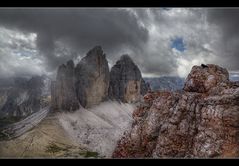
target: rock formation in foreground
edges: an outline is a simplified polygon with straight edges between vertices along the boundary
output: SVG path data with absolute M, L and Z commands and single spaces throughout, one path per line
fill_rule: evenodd
M 239 85 L 235 82 L 230 82 L 227 70 L 216 65 L 208 64 L 210 65 L 194 66 L 186 80 L 184 89 L 181 93 L 177 92 L 167 92 L 167 91 L 147 93 L 144 98 L 144 102 L 133 114 L 134 120 L 131 131 L 124 134 L 113 153 L 113 157 L 118 158 L 151 157 L 157 158 L 166 157 L 239 157 L 239 151 Z
M 108 62 L 104 53 L 103 52 L 102 48 L 100 46 L 96 46 L 88 52 L 86 56 L 78 63 L 75 69 L 76 82 L 75 84 L 77 97 L 80 103 L 83 107 L 90 107 L 94 105 L 96 105 L 105 100 L 108 98 L 109 78 L 109 71 Z
M 53 81 L 51 85 L 52 107 L 53 110 L 70 111 L 74 111 L 80 108 L 80 105 L 76 96 L 75 84 L 74 63 L 72 60 L 69 60 L 66 65 L 64 64 L 63 64 L 60 66 L 59 67 L 57 73 L 56 81 Z
M 112 68 L 110 74 L 110 78 L 109 97 L 112 99 L 120 100 L 120 101 L 129 103 L 139 101 L 140 99 L 141 94 L 143 95 L 147 92 L 147 88 L 145 83 L 143 79 L 142 78 L 141 73 L 139 69 L 128 55 L 123 55 L 116 63 Z

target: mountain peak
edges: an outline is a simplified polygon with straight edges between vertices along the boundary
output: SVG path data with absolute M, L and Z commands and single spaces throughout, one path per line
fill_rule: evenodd
M 97 55 L 101 56 L 104 55 L 103 52 L 103 50 L 101 46 L 97 46 L 93 47 L 90 51 L 88 51 L 86 58 L 88 56 L 92 56 L 93 54 L 93 56 Z

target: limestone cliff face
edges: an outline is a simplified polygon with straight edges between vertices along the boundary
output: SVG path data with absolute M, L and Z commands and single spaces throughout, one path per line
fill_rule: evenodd
M 96 105 L 105 100 L 108 98 L 109 78 L 109 71 L 108 62 L 104 53 L 103 52 L 102 48 L 100 46 L 96 46 L 88 52 L 86 56 L 78 63 L 75 69 L 76 84 L 75 82 L 75 84 L 77 97 L 80 103 L 83 107 L 90 107 L 94 105 Z
M 56 110 L 65 111 L 74 111 L 78 109 L 79 109 L 80 105 L 78 101 L 76 96 L 75 85 L 75 79 L 74 68 L 74 64 L 72 60 L 69 60 L 66 65 L 64 64 L 63 64 L 60 66 L 59 66 L 57 74 L 56 81 L 53 81 L 51 87 L 52 105 L 52 109 Z
M 111 99 L 114 99 L 129 103 L 139 101 L 140 99 L 141 94 L 145 94 L 147 90 L 146 85 L 143 79 L 142 78 L 141 73 L 139 69 L 128 55 L 123 55 L 116 63 L 112 68 L 110 74 L 110 80 L 109 95 Z
M 113 154 L 113 157 L 125 158 L 136 157 L 152 157 L 156 158 L 167 157 L 239 157 L 239 140 L 238 136 L 239 130 L 239 87 L 238 83 L 229 81 L 227 70 L 216 65 L 208 64 L 210 65 L 194 66 L 189 74 L 182 92 L 170 92 L 164 91 L 147 93 L 144 98 L 144 102 L 133 114 L 134 120 L 131 131 L 126 133 L 119 142 Z
M 149 90 L 149 86 L 142 78 L 141 73 L 139 69 L 128 55 L 123 55 L 112 68 L 110 73 L 109 69 L 108 62 L 104 53 L 100 46 L 96 46 L 88 52 L 86 56 L 82 58 L 80 62 L 79 62 L 74 69 L 74 62 L 72 61 L 67 62 L 67 65 L 61 65 L 58 70 L 56 81 L 52 83 L 52 109 L 72 110 L 76 110 L 79 108 L 79 104 L 85 108 L 100 104 L 101 102 L 106 100 L 109 98 L 118 100 L 129 103 L 139 101 L 142 96 Z

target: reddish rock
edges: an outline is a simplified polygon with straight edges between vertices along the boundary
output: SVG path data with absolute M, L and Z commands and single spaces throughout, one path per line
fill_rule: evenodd
M 215 65 L 208 65 L 206 66 L 194 66 L 188 77 L 184 87 L 184 91 L 180 93 L 178 92 L 150 92 L 144 96 L 144 101 L 138 109 L 134 111 L 133 117 L 134 121 L 131 131 L 127 133 L 119 142 L 113 154 L 114 158 L 143 158 L 148 157 L 152 158 L 177 157 L 239 157 L 239 86 L 237 83 L 229 82 L 228 73 L 225 69 Z
M 184 90 L 190 92 L 201 92 L 199 93 L 207 92 L 212 88 L 219 85 L 220 84 L 227 83 L 229 80 L 229 74 L 227 70 L 219 66 L 211 64 L 205 65 L 202 64 L 201 66 L 193 66 L 193 67 L 185 82 Z

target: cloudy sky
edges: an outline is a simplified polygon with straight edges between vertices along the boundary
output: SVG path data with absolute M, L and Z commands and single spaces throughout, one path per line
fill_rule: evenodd
M 96 9 L 70 8 L 24 8 L 20 9 L 8 8 L 0 8 L 0 77 L 19 76 L 26 76 L 36 74 L 49 74 L 54 75 L 58 66 L 70 59 L 77 61 L 87 53 L 92 48 L 97 45 L 101 45 L 108 59 L 111 67 L 121 55 L 126 53 L 130 55 L 140 68 L 144 76 L 159 76 L 166 75 L 179 76 L 183 77 L 187 75 L 193 65 L 199 65 L 202 63 L 214 63 L 225 67 L 234 74 L 239 72 L 239 9 L 209 9 L 205 8 L 201 9 L 192 8 L 188 9 L 184 8 L 100 8 Z

